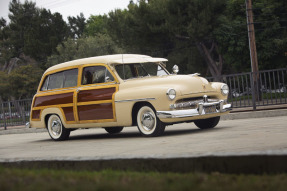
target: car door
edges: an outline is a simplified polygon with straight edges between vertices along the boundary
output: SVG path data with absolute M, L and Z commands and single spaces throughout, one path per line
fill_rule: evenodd
M 77 89 L 76 94 L 76 116 L 78 123 L 90 123 L 111 122 L 116 121 L 115 106 L 115 94 L 118 90 L 118 81 L 112 73 L 108 66 L 100 64 L 92 65 L 83 66 L 81 74 L 81 86 Z

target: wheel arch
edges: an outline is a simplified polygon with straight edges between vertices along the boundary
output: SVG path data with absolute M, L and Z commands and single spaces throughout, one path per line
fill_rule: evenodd
M 137 113 L 141 107 L 146 105 L 149 106 L 156 112 L 154 107 L 151 103 L 146 101 L 141 101 L 143 102 L 137 102 L 133 105 L 132 112 L 132 125 L 135 126 L 137 125 Z
M 66 127 L 66 122 L 63 117 L 62 114 L 62 112 L 60 108 L 46 108 L 48 109 L 44 109 L 42 112 L 42 119 L 44 123 L 46 128 L 47 128 L 48 121 L 50 116 L 54 114 L 58 116 L 61 120 L 62 124 Z

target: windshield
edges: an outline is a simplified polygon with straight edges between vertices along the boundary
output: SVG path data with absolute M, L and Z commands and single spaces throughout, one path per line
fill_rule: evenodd
M 156 63 L 148 62 L 150 63 L 142 63 L 124 64 L 116 65 L 115 68 L 119 76 L 123 79 L 139 78 L 149 76 L 157 76 L 168 75 L 168 74 L 163 67 Z

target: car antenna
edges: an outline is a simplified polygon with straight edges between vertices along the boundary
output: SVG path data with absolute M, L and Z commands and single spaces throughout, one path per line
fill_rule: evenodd
M 124 62 L 123 55 L 122 53 L 122 58 L 123 70 L 124 80 L 125 78 L 125 71 Z

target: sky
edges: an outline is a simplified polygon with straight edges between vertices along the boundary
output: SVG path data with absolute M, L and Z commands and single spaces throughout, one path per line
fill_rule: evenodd
M 130 0 L 28 0 L 31 1 L 36 2 L 36 6 L 40 8 L 45 8 L 51 10 L 52 13 L 58 12 L 62 14 L 63 18 L 63 19 L 67 21 L 67 17 L 70 16 L 76 16 L 80 14 L 82 12 L 87 20 L 91 14 L 94 15 L 101 15 L 106 14 L 113 10 L 118 9 L 123 9 L 127 8 L 128 4 L 129 4 Z M 2 17 L 7 20 L 8 20 L 9 6 L 9 2 L 12 0 L 0 0 L 0 18 Z M 20 2 L 24 3 L 26 1 L 24 0 L 20 0 Z

